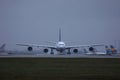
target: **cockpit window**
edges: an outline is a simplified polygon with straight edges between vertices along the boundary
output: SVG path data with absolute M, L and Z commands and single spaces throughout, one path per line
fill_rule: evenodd
M 63 42 L 59 42 L 58 41 L 57 46 L 61 46 L 61 47 L 65 46 L 65 43 Z
M 61 44 L 59 45 L 63 45 L 65 44 Z

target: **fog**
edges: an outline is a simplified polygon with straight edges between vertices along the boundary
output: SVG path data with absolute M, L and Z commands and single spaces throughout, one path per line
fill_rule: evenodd
M 18 46 L 14 45 L 17 43 L 44 44 L 42 42 L 46 41 L 57 42 L 58 40 L 58 32 L 60 27 L 62 31 L 62 40 L 65 42 L 72 42 L 77 41 L 77 43 L 72 43 L 68 45 L 73 45 L 102 44 L 111 44 L 116 45 L 116 44 L 120 39 L 119 35 L 120 33 L 120 0 L 0 0 L 0 44 L 6 43 L 7 44 L 7 48 L 14 49 Z

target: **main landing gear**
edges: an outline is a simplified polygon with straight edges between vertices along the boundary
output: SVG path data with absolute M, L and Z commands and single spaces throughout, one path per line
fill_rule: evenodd
M 52 50 L 51 48 L 51 53 L 49 54 L 54 54 L 53 48 Z
M 71 54 L 70 50 L 69 48 L 67 54 Z

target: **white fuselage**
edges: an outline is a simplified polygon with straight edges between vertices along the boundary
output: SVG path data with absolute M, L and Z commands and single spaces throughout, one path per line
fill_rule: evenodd
M 56 46 L 56 50 L 62 52 L 65 50 L 65 43 L 61 41 L 57 43 Z

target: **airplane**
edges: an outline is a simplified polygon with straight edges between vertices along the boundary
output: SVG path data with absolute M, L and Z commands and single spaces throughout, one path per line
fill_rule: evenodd
M 5 49 L 6 45 L 5 43 L 1 45 L 0 50 L 0 56 L 3 55 L 8 55 L 8 51 Z
M 3 44 L 0 48 L 0 52 L 5 52 L 5 48 L 6 44 Z
M 55 46 L 42 45 L 30 44 L 17 44 L 15 45 L 23 46 L 27 46 L 28 48 L 27 47 L 28 51 L 32 51 L 33 49 L 33 47 L 39 47 L 37 48 L 41 47 L 46 49 L 43 50 L 44 53 L 48 53 L 49 49 L 51 49 L 51 50 L 50 54 L 54 54 L 54 50 L 58 51 L 58 53 L 59 51 L 61 55 L 65 50 L 69 50 L 67 52 L 67 54 L 71 54 L 71 50 L 72 48 L 74 53 L 78 53 L 78 49 L 76 48 L 85 47 L 89 47 L 89 51 L 95 52 L 94 51 L 94 47 L 97 46 L 104 46 L 102 45 L 85 45 L 71 46 L 66 46 L 65 42 L 62 41 L 61 32 L 61 28 L 59 28 L 59 39 Z

